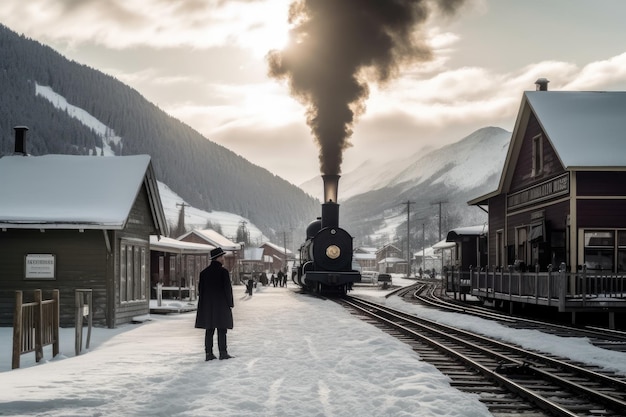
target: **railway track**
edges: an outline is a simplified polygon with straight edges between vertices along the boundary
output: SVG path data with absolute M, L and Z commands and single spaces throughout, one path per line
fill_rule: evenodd
M 419 283 L 415 285 L 399 289 L 395 294 L 402 297 L 408 302 L 418 302 L 425 305 L 447 311 L 460 313 L 497 321 L 509 327 L 520 329 L 532 329 L 564 337 L 584 337 L 589 339 L 595 346 L 615 351 L 626 352 L 626 332 L 586 326 L 586 327 L 574 326 L 518 316 L 512 316 L 487 308 L 439 296 L 436 285 L 432 283 Z
M 547 356 L 464 330 L 459 329 L 414 316 L 371 301 L 352 297 L 347 297 L 338 301 L 353 312 L 412 346 L 424 360 L 432 364 L 452 379 L 452 385 L 461 390 L 478 394 L 494 416 L 625 416 L 626 412 L 626 378 L 585 368 L 562 359 Z

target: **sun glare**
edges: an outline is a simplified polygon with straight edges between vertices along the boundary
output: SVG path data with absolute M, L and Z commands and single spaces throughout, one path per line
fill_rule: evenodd
M 287 45 L 289 37 L 289 25 L 287 16 L 288 2 L 284 0 L 275 0 L 267 2 L 260 2 L 254 6 L 249 5 L 246 10 L 245 25 L 248 29 L 239 35 L 244 47 L 249 48 L 257 58 L 263 58 L 271 50 L 276 49 L 281 50 Z

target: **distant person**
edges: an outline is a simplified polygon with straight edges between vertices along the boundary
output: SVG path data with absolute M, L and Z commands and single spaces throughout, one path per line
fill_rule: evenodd
M 225 252 L 219 247 L 210 251 L 211 264 L 200 273 L 198 293 L 199 297 L 195 327 L 206 329 L 205 338 L 205 345 L 206 361 L 217 359 L 213 352 L 213 340 L 216 328 L 220 360 L 233 358 L 227 352 L 227 329 L 233 329 L 233 319 L 232 310 L 234 303 L 232 287 L 228 270 L 223 267 Z

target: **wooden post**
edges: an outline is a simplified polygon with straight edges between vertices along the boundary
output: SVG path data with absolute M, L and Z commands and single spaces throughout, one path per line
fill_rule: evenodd
M 34 300 L 36 304 L 35 309 L 35 352 L 36 362 L 40 362 L 43 357 L 43 337 L 42 328 L 43 318 L 42 297 L 42 293 L 40 289 L 34 290 Z
M 83 316 L 83 312 L 82 293 L 76 289 L 75 294 L 75 354 L 77 357 L 80 353 L 82 348 L 82 338 Z
M 15 291 L 15 305 L 13 327 L 13 342 L 12 365 L 12 369 L 19 369 L 21 352 L 22 334 L 22 302 L 23 298 L 22 291 Z
M 567 278 L 566 267 L 565 263 L 561 263 L 559 270 L 559 285 L 558 289 L 559 289 L 558 293 L 559 299 L 559 311 L 565 311 L 565 302 L 567 290 L 567 283 L 568 279 Z
M 59 336 L 60 318 L 60 292 L 58 289 L 54 289 L 52 294 L 54 303 L 53 306 L 53 316 L 52 323 L 53 327 L 52 332 L 54 340 L 53 345 L 53 357 L 55 357 L 59 354 L 60 350 L 59 348 L 60 344 Z

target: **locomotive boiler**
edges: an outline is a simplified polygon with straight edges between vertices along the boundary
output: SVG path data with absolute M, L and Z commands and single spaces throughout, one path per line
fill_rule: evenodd
M 339 205 L 337 201 L 339 175 L 322 175 L 324 186 L 324 200 L 321 217 L 309 224 L 306 230 L 306 239 L 300 248 L 300 263 L 293 278 L 294 282 L 307 291 L 328 294 L 346 294 L 352 287 L 353 283 L 362 281 L 360 273 L 352 268 L 353 252 L 353 238 L 347 231 L 339 227 Z

